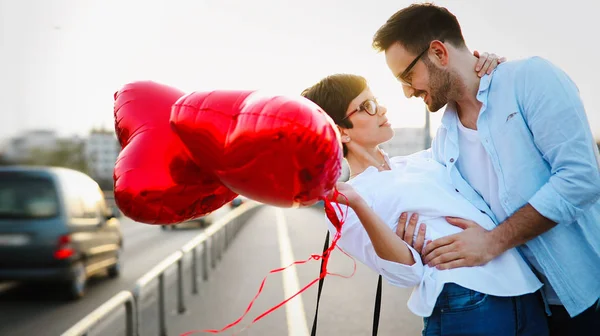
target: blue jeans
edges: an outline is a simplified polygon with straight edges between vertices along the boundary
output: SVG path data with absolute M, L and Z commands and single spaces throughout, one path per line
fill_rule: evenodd
M 433 336 L 441 335 L 446 336 L 461 335 L 510 336 L 514 335 L 525 336 L 540 336 L 549 335 L 547 319 L 541 297 L 538 292 L 516 297 L 498 297 L 474 291 L 449 282 L 444 287 L 437 301 L 431 316 L 424 319 L 423 336 Z

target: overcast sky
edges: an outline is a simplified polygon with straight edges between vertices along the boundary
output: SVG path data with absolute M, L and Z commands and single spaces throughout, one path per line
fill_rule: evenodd
M 188 91 L 222 89 L 272 89 L 284 94 L 296 94 L 322 77 L 337 72 L 357 73 L 367 77 L 374 92 L 388 107 L 388 116 L 394 127 L 421 127 L 424 121 L 424 106 L 420 99 L 407 100 L 386 66 L 382 55 L 370 49 L 373 32 L 394 12 L 413 1 L 243 0 L 0 0 L 0 139 L 14 136 L 27 129 L 55 129 L 62 135 L 86 135 L 92 127 L 113 127 L 113 93 L 127 82 L 145 79 L 159 81 Z M 489 51 L 514 59 L 537 55 L 547 58 L 567 72 L 578 84 L 594 134 L 600 140 L 600 105 L 593 90 L 599 74 L 597 37 L 600 8 L 597 1 L 577 0 L 555 2 L 526 0 L 516 1 L 478 1 L 457 0 L 435 2 L 449 8 L 461 22 L 468 47 L 472 50 Z M 433 128 L 438 126 L 441 112 L 433 116 Z

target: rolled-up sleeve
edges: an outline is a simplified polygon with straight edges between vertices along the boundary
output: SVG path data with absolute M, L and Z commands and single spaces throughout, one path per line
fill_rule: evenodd
M 351 208 L 341 205 L 341 211 L 336 211 L 340 219 L 342 218 L 341 214 L 347 214 L 342 229 L 341 237 L 338 242 L 338 246 L 347 253 L 379 274 L 380 274 L 392 285 L 406 288 L 418 285 L 421 281 L 423 275 L 424 269 L 419 253 L 415 250 L 411 246 L 404 242 L 409 248 L 415 261 L 414 265 L 408 265 L 394 262 L 380 258 L 377 254 L 366 231 L 360 222 L 357 216 Z M 336 230 L 330 222 L 329 229 L 333 234 Z M 372 206 L 371 202 L 365 198 L 368 204 Z
M 529 199 L 529 203 L 543 216 L 557 223 L 572 223 L 590 206 L 600 199 L 600 172 L 596 146 L 579 92 L 576 86 L 566 73 L 542 58 L 534 57 L 524 63 L 517 76 L 515 88 L 522 113 L 532 133 L 536 145 L 551 168 L 551 178 Z

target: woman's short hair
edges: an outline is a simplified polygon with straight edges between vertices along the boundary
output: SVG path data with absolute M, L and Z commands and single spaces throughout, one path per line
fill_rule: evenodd
M 349 104 L 361 93 L 367 88 L 367 82 L 365 78 L 361 76 L 350 74 L 334 74 L 324 78 L 317 83 L 306 89 L 300 94 L 304 97 L 312 101 L 324 110 L 333 120 L 337 125 L 343 128 L 350 129 L 354 126 L 348 118 L 344 120 Z M 343 146 L 343 156 L 347 157 L 347 148 L 345 144 Z

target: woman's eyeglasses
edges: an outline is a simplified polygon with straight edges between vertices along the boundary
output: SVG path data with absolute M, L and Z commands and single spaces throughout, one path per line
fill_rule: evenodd
M 378 107 L 379 105 L 375 98 L 371 99 L 368 99 L 361 103 L 357 109 L 351 112 L 341 120 L 345 120 L 355 113 L 362 111 L 363 111 L 372 116 L 376 115 L 378 111 Z

